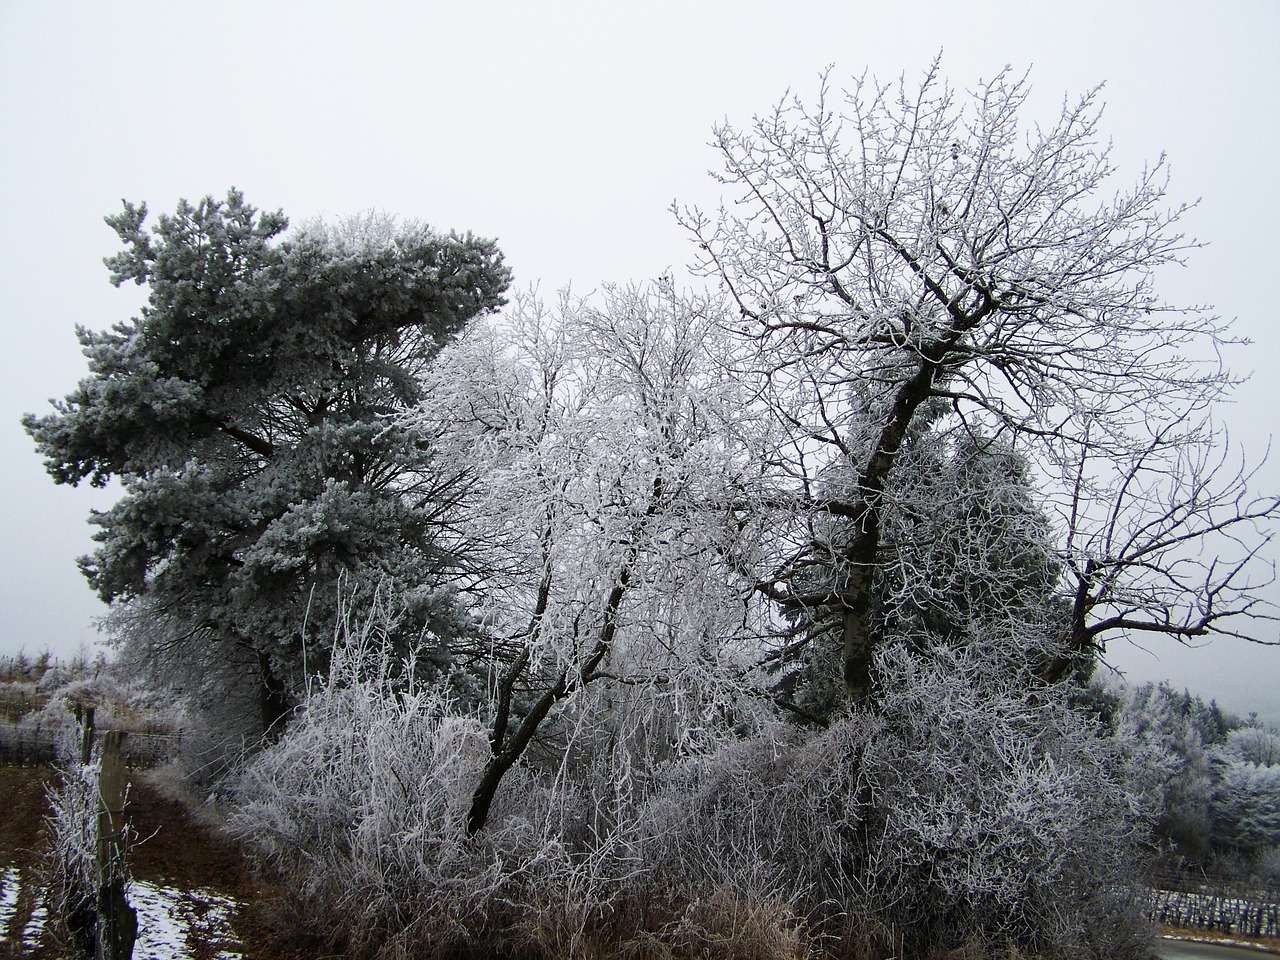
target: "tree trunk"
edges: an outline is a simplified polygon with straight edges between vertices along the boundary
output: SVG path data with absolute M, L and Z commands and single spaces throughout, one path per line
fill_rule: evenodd
M 881 430 L 876 446 L 858 480 L 858 499 L 852 510 L 853 536 L 844 556 L 849 569 L 847 585 L 841 594 L 843 645 L 843 674 L 848 697 L 854 704 L 866 701 L 871 695 L 871 669 L 875 646 L 873 582 L 881 547 L 881 520 L 884 495 L 904 439 L 917 410 L 930 395 L 943 358 L 950 346 L 945 342 L 926 350 L 916 372 L 899 387 L 887 421 Z
M 519 761 L 553 706 L 574 691 L 597 678 L 596 671 L 611 647 L 616 635 L 619 611 L 631 581 L 631 564 L 635 561 L 636 553 L 633 547 L 629 552 L 606 601 L 601 632 L 590 655 L 572 673 L 568 667 L 561 670 L 555 682 L 536 703 L 509 738 L 496 734 L 505 733 L 509 717 L 509 700 L 501 705 L 495 727 L 491 756 L 473 793 L 472 804 L 467 817 L 467 833 L 472 837 L 485 826 L 494 797 L 503 777 Z M 507 698 L 517 676 L 509 671 L 503 682 Z M 523 665 L 529 661 L 525 649 L 517 663 Z
M 262 733 L 264 741 L 269 743 L 274 742 L 282 735 L 291 706 L 287 690 L 283 681 L 273 670 L 269 658 L 266 654 L 258 653 L 260 714 Z
M 505 745 L 492 754 L 473 793 L 472 803 L 467 816 L 467 834 L 472 837 L 485 826 L 494 797 L 502 779 L 521 757 L 553 705 L 569 693 L 567 673 L 562 672 L 551 689 L 545 692 L 521 722 Z
M 853 571 L 850 576 L 850 585 L 844 596 L 845 610 L 842 624 L 843 646 L 843 674 L 847 695 L 853 703 L 863 702 L 870 698 L 872 684 L 871 669 L 874 652 L 873 629 L 873 601 L 871 585 L 875 568 L 867 566 Z

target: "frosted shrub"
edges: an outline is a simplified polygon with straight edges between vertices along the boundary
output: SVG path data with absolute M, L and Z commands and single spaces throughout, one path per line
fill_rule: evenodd
M 56 786 L 49 788 L 49 849 L 47 854 L 53 915 L 62 924 L 80 955 L 92 955 L 97 911 L 97 804 L 99 768 L 97 764 L 81 765 L 77 763 L 69 766 L 61 775 Z
M 882 654 L 881 728 L 863 757 L 866 792 L 878 820 L 870 853 L 873 904 L 909 927 L 921 943 L 962 943 L 977 930 L 994 943 L 1009 941 L 1047 954 L 1116 956 L 1143 951 L 1142 901 L 1137 872 L 1146 824 L 1139 822 L 1111 764 L 1111 747 L 1096 728 L 1069 708 L 1062 688 L 1033 689 L 1024 675 L 1004 676 L 998 651 L 936 649 L 926 658 L 893 647 Z
M 43 675 L 42 690 L 47 699 L 41 709 L 27 714 L 17 723 L 17 733 L 34 743 L 50 745 L 54 756 L 60 764 L 67 765 L 79 762 L 82 747 L 81 708 L 93 708 L 94 724 L 96 730 L 115 729 L 137 733 L 176 732 L 182 729 L 184 718 L 180 708 L 158 697 L 136 683 L 122 683 L 102 669 L 92 675 L 80 677 L 53 667 Z M 147 742 L 134 739 L 131 759 L 138 759 Z M 43 680 L 52 677 L 59 678 L 59 682 L 43 686 Z
M 69 672 L 58 664 L 54 663 L 45 671 L 41 675 L 36 684 L 36 689 L 43 693 L 50 693 L 57 690 L 69 682 Z
M 650 803 L 647 857 L 656 874 L 692 897 L 726 886 L 751 899 L 793 903 L 815 932 L 916 954 L 982 939 L 994 947 L 1008 943 L 1050 956 L 1120 956 L 1143 953 L 1144 922 L 1136 873 L 1141 830 L 1109 768 L 1107 743 L 1050 688 L 1029 697 L 1017 680 L 998 676 L 985 652 L 936 651 L 928 658 L 896 648 L 881 653 L 882 699 L 876 712 L 847 716 L 823 733 L 801 737 L 774 731 L 674 765 L 668 784 Z
M 353 956 L 424 957 L 471 953 L 488 957 L 498 943 L 533 956 L 564 958 L 613 957 L 622 946 L 639 956 L 706 956 L 774 958 L 805 955 L 800 921 L 776 883 L 724 883 L 700 873 L 676 890 L 650 868 L 641 851 L 654 822 L 687 817 L 690 811 L 668 811 L 646 802 L 648 784 L 621 742 L 592 732 L 601 717 L 590 711 L 558 732 L 568 743 L 562 764 L 518 767 L 505 779 L 484 831 L 468 838 L 465 818 L 489 748 L 483 727 L 434 687 L 415 685 L 404 664 L 393 671 L 374 648 L 339 647 L 331 675 L 313 691 L 281 739 L 251 760 L 237 781 L 232 827 L 290 888 L 304 926 Z
M 1280 888 L 1280 843 L 1263 851 L 1258 855 L 1255 872 L 1257 877 L 1261 882 Z
M 650 831 L 645 857 L 656 865 L 664 882 L 690 896 L 725 884 L 779 890 L 813 883 L 813 862 L 797 855 L 801 849 L 812 849 L 815 805 L 851 792 L 845 778 L 848 769 L 838 764 L 828 768 L 825 789 L 807 772 L 816 739 L 803 747 L 796 746 L 797 733 L 781 725 L 746 740 L 726 742 L 705 754 L 674 763 L 664 783 L 650 801 L 645 816 Z
M 250 761 L 238 781 L 232 827 L 265 860 L 276 867 L 310 914 L 303 919 L 318 933 L 360 955 L 426 955 L 471 943 L 488 929 L 513 875 L 489 844 L 468 840 L 464 824 L 471 792 L 488 747 L 479 723 L 455 714 L 451 702 L 436 689 L 417 686 L 408 676 L 395 681 L 368 651 L 337 650 L 330 679 L 314 691 L 283 737 Z
M 52 745 L 53 756 L 58 763 L 69 766 L 79 762 L 81 751 L 81 731 L 66 700 L 56 698 L 50 700 L 40 711 L 26 715 L 18 723 L 18 730 L 34 739 L 39 739 L 38 735 L 47 736 Z
M 544 852 L 512 894 L 520 897 L 512 940 L 529 956 L 571 960 L 601 960 L 618 956 L 739 960 L 780 960 L 810 956 L 810 941 L 789 886 L 775 876 L 750 876 L 757 858 L 731 846 L 724 831 L 697 831 L 707 821 L 697 806 L 692 780 L 702 768 L 695 762 L 658 768 L 655 776 L 647 776 L 632 754 L 612 739 L 586 744 L 575 743 L 570 730 L 573 760 L 550 775 L 528 779 L 523 802 L 503 819 L 504 830 L 520 822 L 540 839 L 528 846 Z M 670 772 L 683 778 L 677 786 L 663 780 Z M 746 871 L 731 870 L 730 861 L 742 862 Z

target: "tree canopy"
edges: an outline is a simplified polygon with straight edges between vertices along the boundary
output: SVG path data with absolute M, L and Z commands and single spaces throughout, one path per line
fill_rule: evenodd
M 1178 230 L 1182 209 L 1166 205 L 1163 164 L 1144 169 L 1132 185 L 1116 189 L 1109 146 L 1100 140 L 1097 91 L 1065 105 L 1057 122 L 1028 129 L 1021 116 L 1031 87 L 1006 71 L 961 97 L 940 80 L 936 63 L 921 83 L 880 85 L 865 78 L 841 93 L 824 84 L 814 104 L 788 99 L 744 130 L 721 125 L 716 138 L 730 200 L 716 216 L 689 209 L 680 215 L 698 246 L 697 270 L 720 283 L 736 308 L 751 370 L 770 382 L 763 402 L 775 413 L 782 436 L 774 466 L 780 489 L 790 489 L 797 516 L 847 520 L 835 563 L 843 573 L 824 603 L 842 622 L 842 675 L 853 700 L 869 698 L 879 630 L 877 583 L 891 559 L 890 516 L 897 507 L 913 435 L 927 417 L 936 431 L 997 441 L 1025 458 L 1069 544 L 1058 546 L 1076 594 L 1059 652 L 1046 663 L 1045 679 L 1060 679 L 1102 647 L 1109 631 L 1157 631 L 1180 639 L 1247 630 L 1247 618 L 1264 613 L 1255 590 L 1271 576 L 1257 554 L 1266 537 L 1255 525 L 1275 518 L 1280 500 L 1248 493 L 1248 473 L 1215 456 L 1209 410 L 1238 380 L 1220 364 L 1220 347 L 1232 341 L 1225 323 L 1206 309 L 1169 304 L 1156 290 L 1155 274 L 1196 246 Z M 761 575 L 761 588 L 786 601 L 795 600 L 795 552 Z M 1228 551 L 1221 563 L 1187 556 L 1209 542 Z M 1122 476 L 1095 482 L 1094 461 L 1110 463 Z M 838 486 L 817 481 L 837 470 L 849 479 Z
M 299 667 L 305 622 L 312 637 L 328 639 L 341 575 L 369 588 L 383 579 L 399 586 L 419 627 L 453 616 L 437 575 L 445 563 L 436 546 L 436 511 L 457 478 L 440 477 L 425 468 L 430 446 L 389 419 L 421 398 L 420 376 L 429 360 L 473 318 L 498 308 L 510 277 L 493 242 L 369 216 L 334 228 L 314 224 L 288 235 L 282 213 L 260 213 L 233 189 L 224 200 L 187 201 L 146 229 L 147 206 L 129 204 L 107 220 L 125 247 L 107 260 L 113 282 L 147 285 L 150 299 L 138 316 L 102 332 L 77 327 L 90 373 L 49 415 L 22 419 L 56 482 L 120 480 L 124 494 L 115 506 L 94 516 L 100 546 L 80 563 L 105 602 L 144 598 L 188 632 L 251 649 L 258 655 L 264 682 L 279 696 L 282 680 Z

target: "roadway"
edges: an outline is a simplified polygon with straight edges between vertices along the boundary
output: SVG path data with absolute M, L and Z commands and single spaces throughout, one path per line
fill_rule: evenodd
M 1155 948 L 1157 956 L 1165 960 L 1265 960 L 1276 955 L 1264 951 L 1216 944 L 1162 939 L 1156 941 Z

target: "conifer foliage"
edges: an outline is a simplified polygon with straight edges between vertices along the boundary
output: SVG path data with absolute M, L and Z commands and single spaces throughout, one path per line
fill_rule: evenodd
M 225 199 L 185 203 L 146 229 L 147 206 L 129 204 L 107 220 L 125 247 L 107 261 L 113 282 L 147 285 L 150 300 L 139 316 L 101 332 L 77 328 L 90 373 L 48 416 L 23 418 L 55 481 L 64 483 L 120 481 L 124 494 L 114 507 L 93 517 L 99 547 L 80 564 L 105 602 L 144 598 L 183 635 L 249 650 L 260 674 L 266 725 L 280 718 L 290 678 L 301 664 L 304 621 L 310 636 L 331 638 L 337 579 L 367 586 L 385 581 L 406 587 L 413 621 L 446 631 L 450 603 L 430 586 L 440 565 L 432 517 L 451 483 L 422 469 L 430 454 L 418 437 L 391 427 L 388 418 L 419 400 L 419 376 L 428 360 L 473 318 L 499 307 L 509 275 L 493 242 L 370 217 L 334 229 L 315 225 L 285 237 L 287 222 L 282 213 L 260 213 L 233 189 Z M 415 466 L 413 489 L 404 489 L 408 466 Z

